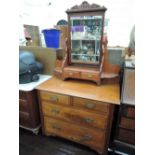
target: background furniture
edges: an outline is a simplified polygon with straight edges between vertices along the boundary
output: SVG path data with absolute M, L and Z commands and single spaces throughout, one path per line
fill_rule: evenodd
M 124 69 L 124 73 L 122 89 L 122 103 L 119 107 L 119 109 L 116 127 L 115 129 L 114 142 L 114 148 L 113 146 L 114 151 L 119 151 L 124 153 L 128 153 L 134 155 L 135 153 L 135 69 L 133 64 L 132 66 L 132 61 L 126 61 L 125 64 Z
M 19 87 L 19 126 L 23 128 L 31 131 L 36 134 L 38 133 L 40 126 L 40 119 L 38 103 L 37 92 L 35 89 L 36 86 L 47 80 L 51 76 L 42 75 L 38 76 L 40 77 L 39 81 L 35 82 L 33 82 L 26 84 L 20 84 Z
M 63 81 L 55 77 L 53 77 L 44 83 L 35 88 L 38 89 L 39 102 L 41 118 L 42 128 L 43 134 L 50 136 L 57 136 L 65 138 L 87 146 L 95 150 L 101 154 L 106 154 L 108 147 L 110 133 L 113 116 L 114 105 L 120 105 L 120 94 L 119 85 L 115 83 L 116 84 L 108 84 L 104 86 L 102 84 L 99 88 L 94 84 L 90 82 L 81 81 L 75 80 L 71 80 Z

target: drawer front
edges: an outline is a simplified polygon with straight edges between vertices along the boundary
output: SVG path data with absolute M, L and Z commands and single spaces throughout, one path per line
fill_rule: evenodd
M 122 128 L 133 130 L 135 130 L 135 120 L 133 119 L 127 119 L 129 118 L 122 117 L 121 120 L 120 125 L 118 125 Z
M 44 117 L 44 121 L 45 131 L 47 134 L 52 134 L 60 136 L 77 142 L 88 145 L 89 146 L 93 146 L 98 148 L 102 148 L 104 144 L 105 138 L 104 139 L 105 133 L 103 131 L 89 128 L 85 128 L 81 126 L 63 121 L 62 121 L 47 117 Z
M 135 118 L 135 108 L 133 107 L 128 107 L 127 110 L 126 116 L 131 118 Z
M 119 129 L 118 134 L 118 139 L 122 141 L 126 142 L 130 144 L 133 144 L 134 146 L 135 142 L 135 132 L 134 132 L 127 130 Z
M 49 104 L 49 103 L 44 101 L 42 104 L 43 114 L 46 116 L 50 116 L 62 119 L 68 121 L 72 121 L 74 123 L 78 123 L 84 125 L 91 126 L 99 128 L 105 129 L 107 125 L 107 120 L 108 116 L 103 114 L 97 114 L 89 112 L 82 110 L 80 110 L 72 108 L 64 107 L 57 105 Z
M 28 112 L 29 111 L 27 102 L 28 101 L 19 99 L 19 110 L 24 112 Z
M 70 104 L 70 100 L 69 96 L 59 94 L 55 93 L 51 93 L 42 91 L 40 92 L 40 96 L 42 100 L 47 100 L 52 102 L 50 103 L 58 104 L 62 104 L 69 105 Z
M 131 118 L 135 118 L 135 106 L 122 105 L 122 112 L 123 116 Z
M 81 107 L 88 110 L 91 110 L 99 112 L 107 113 L 109 110 L 109 105 L 106 103 L 101 102 L 97 101 L 93 101 L 93 100 L 86 99 L 75 97 L 73 97 L 73 105 L 76 106 Z
M 27 100 L 27 93 L 22 91 L 19 91 L 19 99 L 26 100 Z
M 99 80 L 100 78 L 99 79 L 99 74 L 89 73 L 81 73 L 81 77 L 82 79 L 95 80 Z
M 31 127 L 30 118 L 30 117 L 29 113 L 25 112 L 19 111 L 19 124 L 27 127 Z
M 80 72 L 76 71 L 64 71 L 63 76 L 66 77 L 76 78 L 80 78 L 81 76 L 80 77 Z

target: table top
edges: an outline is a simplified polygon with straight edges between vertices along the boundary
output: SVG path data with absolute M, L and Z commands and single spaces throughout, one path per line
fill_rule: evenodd
M 59 79 L 55 77 L 53 77 L 48 80 L 40 85 L 36 87 L 36 89 L 44 91 L 52 92 L 66 95 L 78 97 L 94 100 L 110 103 L 118 105 L 120 104 L 120 89 L 119 84 L 105 84 L 98 86 L 95 83 L 87 81 L 81 80 L 66 80 L 64 81 Z
M 35 82 L 32 82 L 24 84 L 19 84 L 19 90 L 24 91 L 31 91 L 40 84 L 44 82 L 50 78 L 52 77 L 49 75 L 45 75 L 39 74 L 39 80 Z

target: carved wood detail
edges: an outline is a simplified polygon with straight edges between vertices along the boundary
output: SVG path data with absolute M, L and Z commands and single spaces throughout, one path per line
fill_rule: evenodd
M 67 12 L 71 12 L 77 10 L 88 10 L 97 9 L 106 11 L 108 9 L 106 7 L 98 5 L 99 4 L 92 3 L 94 4 L 90 4 L 86 1 L 83 1 L 80 5 L 76 5 L 72 7 L 72 8 L 67 10 Z

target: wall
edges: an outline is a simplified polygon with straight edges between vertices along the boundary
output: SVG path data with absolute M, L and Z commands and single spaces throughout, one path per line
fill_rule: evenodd
M 19 50 L 28 51 L 33 53 L 37 61 L 41 62 L 42 63 L 44 67 L 43 74 L 52 75 L 54 71 L 55 65 L 56 56 L 56 52 L 55 49 L 49 48 L 38 47 L 34 47 L 26 46 L 28 47 L 20 46 L 19 45 Z
M 106 18 L 109 18 L 108 31 L 109 45 L 112 46 L 118 46 L 116 45 L 123 46 L 128 46 L 130 32 L 134 23 L 134 0 L 88 0 L 89 3 L 94 3 L 98 4 L 103 5 L 107 7 Z M 51 5 L 49 6 L 45 3 L 41 5 L 36 6 L 36 7 L 28 5 L 22 5 L 22 10 L 20 13 L 23 18 L 22 17 L 22 22 L 25 24 L 36 25 L 40 26 L 41 29 L 47 28 L 51 28 L 55 25 L 56 25 L 57 21 L 61 19 L 66 19 L 67 21 L 67 14 L 64 12 L 68 9 L 77 4 L 80 5 L 83 0 L 54 0 L 56 1 L 51 0 Z M 30 1 L 28 0 L 21 0 L 24 1 Z M 32 4 L 34 0 L 31 0 Z

